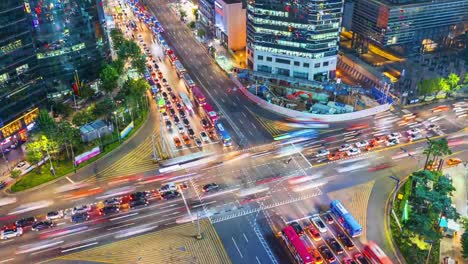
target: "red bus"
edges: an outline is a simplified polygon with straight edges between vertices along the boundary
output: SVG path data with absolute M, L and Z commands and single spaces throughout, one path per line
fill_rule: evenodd
M 195 102 L 200 106 L 204 106 L 206 103 L 206 97 L 204 95 L 201 91 L 199 87 L 196 86 L 192 88 L 192 92 Z
M 212 106 L 208 103 L 206 103 L 203 107 L 206 117 L 207 117 L 213 126 L 218 119 L 217 113 L 214 110 Z
M 292 254 L 296 260 L 297 263 L 304 264 L 311 264 L 315 263 L 315 260 L 313 256 L 308 252 L 307 248 L 304 244 L 304 243 L 300 238 L 295 231 L 293 227 L 289 226 L 286 226 L 282 231 L 282 237 L 283 239 L 286 243 Z
M 363 253 L 366 257 L 370 259 L 372 263 L 379 264 L 393 264 L 393 263 L 390 259 L 376 243 L 372 241 L 370 241 L 364 246 L 363 251 Z
M 175 63 L 176 60 L 177 62 L 177 57 L 171 49 L 168 49 L 166 52 L 167 55 L 172 65 L 176 64 Z
M 182 78 L 186 87 L 189 92 L 195 85 L 194 81 L 192 79 L 188 73 L 184 73 L 182 76 Z

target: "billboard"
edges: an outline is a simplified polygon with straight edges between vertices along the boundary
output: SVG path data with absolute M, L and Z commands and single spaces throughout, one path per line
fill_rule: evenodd
M 98 146 L 91 150 L 81 154 L 75 157 L 75 161 L 74 162 L 75 166 L 77 166 L 82 163 L 100 154 L 100 147 Z
M 134 127 L 134 122 L 132 121 L 127 127 L 120 132 L 120 138 L 122 139 L 126 137 Z

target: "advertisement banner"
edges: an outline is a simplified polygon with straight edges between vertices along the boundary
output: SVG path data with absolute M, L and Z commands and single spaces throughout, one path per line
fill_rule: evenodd
M 75 162 L 74 160 L 75 166 L 77 166 L 82 163 L 100 154 L 100 147 L 98 146 L 89 151 L 81 154 L 75 157 Z
M 122 139 L 126 137 L 134 127 L 134 125 L 133 120 L 127 127 L 120 132 L 120 138 Z

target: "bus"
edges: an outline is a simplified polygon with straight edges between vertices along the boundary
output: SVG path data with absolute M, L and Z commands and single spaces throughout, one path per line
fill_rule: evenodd
M 208 103 L 207 103 L 203 106 L 204 112 L 205 114 L 208 119 L 211 123 L 213 125 L 217 122 L 218 118 L 217 114 L 214 110 L 212 106 Z
M 163 40 L 160 44 L 163 51 L 165 52 L 169 50 L 170 50 L 170 49 L 167 43 Z
M 307 248 L 304 244 L 304 243 L 297 234 L 292 226 L 286 226 L 282 231 L 282 237 L 289 249 L 291 253 L 295 259 L 297 263 L 304 264 L 310 264 L 315 263 L 315 260 L 313 256 L 308 252 Z
M 191 91 L 192 88 L 195 87 L 195 83 L 194 82 L 188 73 L 184 73 L 182 76 L 182 78 L 186 87 L 188 91 Z
M 181 78 L 183 73 L 187 72 L 186 71 L 182 64 L 179 60 L 176 60 L 174 63 L 176 71 L 177 74 L 179 78 Z
M 153 96 L 154 97 L 159 91 L 158 87 L 155 85 L 154 84 L 151 88 L 151 93 Z
M 164 42 L 165 44 L 165 41 L 163 37 L 159 34 L 157 34 L 157 38 L 156 38 L 158 43 L 161 44 Z
M 223 146 L 227 147 L 232 146 L 232 140 L 229 134 L 220 121 L 215 124 L 215 127 L 217 131 L 220 136 Z
M 177 157 L 163 161 L 160 164 L 161 167 L 170 167 L 176 165 L 181 165 L 198 160 L 210 156 L 214 154 L 213 152 L 196 152 L 194 153 Z
M 171 49 L 167 49 L 166 52 L 166 54 L 170 61 L 173 66 L 175 63 L 176 60 L 177 62 L 177 57 Z
M 361 235 L 362 233 L 362 227 L 338 200 L 335 200 L 331 202 L 330 207 L 331 211 L 338 219 L 338 221 L 345 231 L 352 237 L 357 237 Z
M 195 102 L 200 106 L 202 106 L 206 104 L 206 97 L 204 95 L 201 91 L 199 87 L 195 86 L 192 88 L 192 92 Z
M 370 241 L 364 246 L 363 251 L 363 253 L 366 257 L 370 259 L 372 263 L 381 264 L 391 264 L 393 263 L 390 259 L 376 243 L 372 241 Z
M 191 101 L 186 93 L 182 92 L 180 92 L 179 95 L 182 101 L 185 106 L 186 110 L 191 114 L 193 114 L 193 106 L 191 102 Z

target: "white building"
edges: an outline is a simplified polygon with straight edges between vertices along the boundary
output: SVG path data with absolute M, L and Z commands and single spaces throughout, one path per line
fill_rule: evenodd
M 230 50 L 235 51 L 245 50 L 246 44 L 246 6 L 244 6 L 241 0 L 215 0 L 214 4 L 215 6 L 215 33 L 216 37 L 223 43 L 225 43 Z

